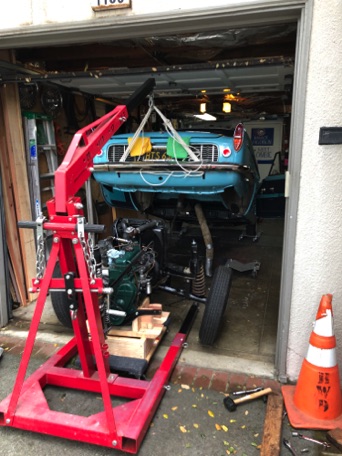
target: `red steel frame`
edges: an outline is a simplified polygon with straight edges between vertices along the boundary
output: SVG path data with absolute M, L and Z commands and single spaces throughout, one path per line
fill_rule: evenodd
M 90 175 L 93 157 L 128 117 L 126 106 L 118 106 L 113 111 L 76 134 L 62 163 L 55 174 L 56 196 L 47 203 L 49 219 L 43 223 L 43 229 L 53 232 L 52 247 L 43 278 L 33 279 L 32 292 L 39 293 L 29 332 L 12 393 L 0 403 L 0 426 L 8 426 L 113 448 L 132 453 L 137 452 L 165 390 L 165 386 L 180 355 L 186 336 L 181 330 L 175 337 L 166 355 L 151 381 L 126 378 L 110 373 L 108 348 L 103 332 L 98 297 L 103 291 L 102 278 L 91 278 L 76 226 L 77 217 L 83 217 L 80 199 L 73 196 Z M 63 278 L 67 272 L 75 272 L 74 289 L 82 289 L 82 294 L 78 292 L 78 309 L 73 323 L 74 337 L 25 381 L 28 366 L 49 289 L 65 289 L 64 279 L 52 277 L 58 258 Z M 87 417 L 50 410 L 43 389 L 49 385 L 102 394 L 104 411 Z M 64 366 L 77 354 L 80 360 L 81 371 Z M 112 407 L 111 396 L 130 399 L 122 405 Z

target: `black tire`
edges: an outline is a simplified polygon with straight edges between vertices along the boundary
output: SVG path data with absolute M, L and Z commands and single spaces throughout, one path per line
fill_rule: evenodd
M 213 345 L 217 337 L 227 305 L 232 279 L 232 271 L 229 267 L 223 266 L 219 266 L 215 271 L 213 277 L 202 320 L 199 332 L 199 338 L 202 345 Z
M 52 306 L 56 315 L 58 319 L 62 325 L 68 328 L 72 328 L 72 324 L 67 296 L 65 291 L 51 292 L 51 300 Z M 62 277 L 59 264 L 57 261 L 53 274 L 53 278 L 58 278 Z

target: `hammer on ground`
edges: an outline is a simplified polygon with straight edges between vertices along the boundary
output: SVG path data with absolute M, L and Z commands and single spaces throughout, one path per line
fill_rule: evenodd
M 256 392 L 233 400 L 232 398 L 228 396 L 224 398 L 224 405 L 227 409 L 227 410 L 231 412 L 236 410 L 237 406 L 242 403 L 267 395 L 272 392 L 272 388 L 266 388 Z

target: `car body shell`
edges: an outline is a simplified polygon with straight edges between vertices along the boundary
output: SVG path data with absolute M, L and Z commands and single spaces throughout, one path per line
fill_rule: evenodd
M 208 218 L 221 218 L 234 221 L 249 220 L 255 213 L 255 200 L 260 181 L 259 171 L 250 139 L 245 131 L 242 136 L 242 142 L 238 151 L 234 145 L 234 130 L 215 130 L 209 131 L 200 131 L 190 130 L 177 132 L 195 155 L 196 161 L 183 152 L 183 158 L 178 158 L 170 147 L 170 134 L 166 132 L 144 132 L 142 136 L 149 145 L 149 150 L 131 152 L 124 161 L 120 161 L 134 134 L 119 134 L 112 137 L 94 159 L 94 178 L 100 183 L 105 201 L 111 206 L 135 209 L 166 218 L 173 218 L 176 204 L 180 213 L 191 215 L 194 204 L 201 203 Z

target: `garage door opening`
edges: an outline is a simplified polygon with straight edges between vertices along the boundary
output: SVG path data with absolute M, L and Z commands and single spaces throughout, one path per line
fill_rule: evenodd
M 37 105 L 51 111 L 45 113 L 54 117 L 54 121 L 63 119 L 62 130 L 69 137 L 84 120 L 85 109 L 80 111 L 73 97 L 94 101 L 95 112 L 90 115 L 96 116 L 126 99 L 141 82 L 152 76 L 156 79 L 154 101 L 171 120 L 177 129 L 230 128 L 240 122 L 244 123 L 259 152 L 258 161 L 265 177 L 270 173 L 276 177 L 286 171 L 288 156 L 288 143 L 290 132 L 297 24 L 293 22 L 286 24 L 241 28 L 228 31 L 222 29 L 188 34 L 173 34 L 163 37 L 145 37 L 113 43 L 96 43 L 62 47 L 54 46 L 16 50 L 17 61 L 31 71 L 29 85 L 25 80 L 24 73 L 8 74 L 8 82 L 15 79 L 22 86 L 22 103 L 28 92 L 33 111 Z M 231 259 L 246 263 L 257 260 L 261 264 L 255 278 L 248 272 L 235 272 L 227 310 L 220 335 L 213 348 L 204 348 L 198 342 L 198 328 L 194 328 L 192 344 L 199 356 L 211 352 L 232 357 L 275 364 L 283 237 L 283 214 L 274 199 L 268 214 L 259 217 L 258 231 L 263 232 L 257 242 L 249 238 L 241 238 L 241 227 L 228 227 L 221 221 L 212 224 L 216 268 Z M 201 232 L 190 222 L 175 242 L 181 256 L 183 250 L 182 242 L 195 237 L 200 242 Z M 202 103 L 206 103 L 206 111 L 216 117 L 216 122 L 199 122 L 193 115 L 200 113 Z M 44 86 L 54 87 L 54 96 L 41 97 Z M 230 103 L 230 112 L 225 114 L 222 110 L 224 101 Z M 270 151 L 271 142 L 279 144 L 279 149 Z M 137 125 L 145 112 L 137 112 Z M 57 100 L 61 109 L 52 112 Z M 65 100 L 73 108 L 66 111 Z M 279 205 L 284 204 L 279 197 Z

